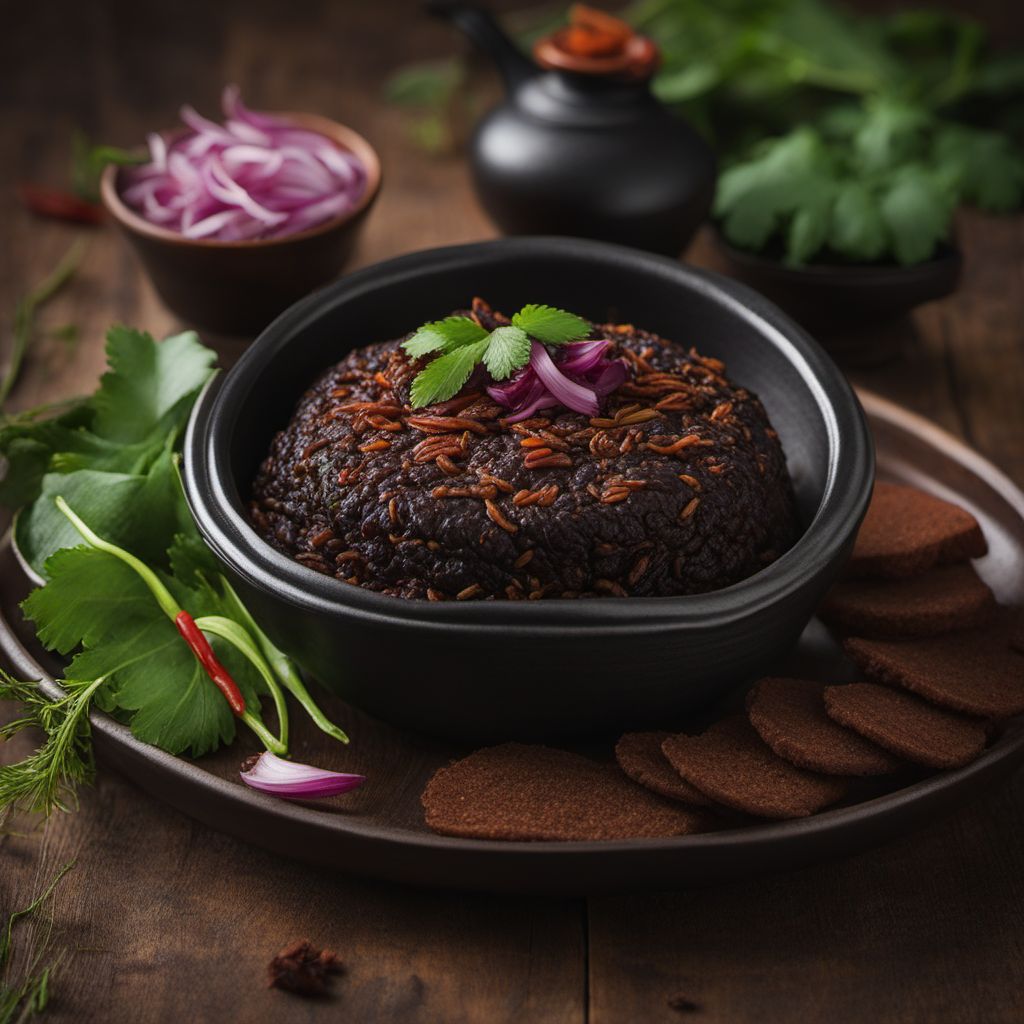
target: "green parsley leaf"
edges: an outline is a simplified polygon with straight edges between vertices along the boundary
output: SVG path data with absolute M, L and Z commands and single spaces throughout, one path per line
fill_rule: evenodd
M 1008 137 L 999 133 L 957 125 L 943 128 L 936 136 L 935 145 L 936 164 L 948 170 L 963 199 L 991 212 L 1007 212 L 1018 208 L 1024 200 L 1024 159 Z
M 464 345 L 431 361 L 414 379 L 411 391 L 412 405 L 417 408 L 448 400 L 459 392 L 486 351 L 489 342 L 486 338 L 481 341 Z
M 174 625 L 155 602 L 142 578 L 123 562 L 104 551 L 83 547 L 58 550 L 47 563 L 48 584 L 33 591 L 22 605 L 26 616 L 35 622 L 41 643 L 66 654 L 81 646 L 65 673 L 68 680 L 93 680 L 104 678 L 102 707 L 129 713 L 132 732 L 140 739 L 175 754 L 188 750 L 196 757 L 234 739 L 236 722 L 226 701 L 200 665 Z M 249 710 L 258 713 L 258 695 L 267 690 L 257 670 L 231 646 L 215 638 L 210 643 L 241 689 Z M 163 578 L 176 600 L 196 618 L 225 611 L 222 597 L 206 584 L 188 588 L 169 576 Z
M 0 501 L 14 508 L 29 504 L 38 497 L 46 472 L 69 473 L 79 469 L 144 475 L 165 448 L 169 434 L 181 435 L 195 397 L 210 377 L 215 354 L 201 345 L 193 331 L 156 343 L 149 334 L 116 327 L 109 332 L 107 350 L 112 365 L 95 394 L 54 419 L 22 417 L 0 426 L 0 462 L 6 462 L 6 469 L 0 469 Z
M 101 385 L 93 399 L 96 417 L 93 427 L 96 434 L 107 440 L 130 443 L 137 442 L 161 427 L 166 435 L 166 422 L 180 420 L 183 405 L 187 413 L 196 392 L 209 377 L 215 354 L 200 344 L 197 334 L 191 331 L 170 337 L 157 345 L 149 334 L 115 326 L 108 332 L 106 350 L 110 368 L 101 380 Z
M 792 217 L 787 234 L 787 262 L 793 265 L 803 264 L 822 248 L 830 229 L 835 192 L 834 182 L 826 180 L 818 183 L 801 198 L 801 204 Z
M 723 231 L 730 242 L 743 248 L 762 249 L 778 228 L 786 224 L 808 195 L 820 198 L 823 188 L 831 187 L 833 167 L 820 135 L 811 128 L 800 128 L 787 135 L 761 143 L 750 159 L 732 166 L 720 178 L 715 200 L 715 214 L 723 220 Z M 820 236 L 820 212 L 813 218 L 816 231 L 812 232 L 810 223 L 800 227 L 797 240 L 791 240 L 789 248 L 791 260 L 806 260 L 816 251 L 808 244 L 815 234 Z
M 886 249 L 888 243 L 886 229 L 880 212 L 878 200 L 864 184 L 858 181 L 844 182 L 839 188 L 833 208 L 828 243 L 830 248 L 859 262 L 870 262 L 879 258 Z
M 525 331 L 518 326 L 500 326 L 491 332 L 486 350 L 483 356 L 483 361 L 494 380 L 504 380 L 528 361 L 530 356 L 531 342 Z
M 853 139 L 854 160 L 862 170 L 868 172 L 885 171 L 901 165 L 921 151 L 924 134 L 931 124 L 931 115 L 922 107 L 883 96 L 873 100 L 866 105 L 862 122 Z
M 403 343 L 403 349 L 411 356 L 415 358 L 437 351 L 450 351 L 464 345 L 480 341 L 487 337 L 487 331 L 473 320 L 467 317 L 452 316 L 423 326 L 409 339 Z
M 588 337 L 591 328 L 581 317 L 547 305 L 528 304 L 512 317 L 512 324 L 536 339 L 547 344 L 557 345 Z
M 16 522 L 15 537 L 20 552 L 36 572 L 45 575 L 45 562 L 57 549 L 79 545 L 80 535 L 53 502 L 59 494 L 103 537 L 116 537 L 118 544 L 150 564 L 163 565 L 166 561 L 167 539 L 173 536 L 178 525 L 179 484 L 173 462 L 172 443 L 175 435 L 168 435 L 162 452 L 144 474 L 127 474 L 84 469 L 65 474 L 51 473 L 44 477 L 40 499 L 21 512 Z
M 939 242 L 947 237 L 953 205 L 951 194 L 940 185 L 936 177 L 925 166 L 914 165 L 903 168 L 881 199 L 881 215 L 889 233 L 892 250 L 900 263 L 906 265 L 922 262 L 930 258 Z

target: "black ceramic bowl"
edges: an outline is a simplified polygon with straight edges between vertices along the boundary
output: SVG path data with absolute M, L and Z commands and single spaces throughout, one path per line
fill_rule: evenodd
M 713 236 L 730 275 L 763 293 L 801 324 L 817 332 L 831 332 L 878 323 L 903 316 L 919 305 L 945 297 L 955 291 L 961 274 L 962 260 L 960 250 L 953 245 L 943 245 L 931 260 L 908 266 L 893 264 L 864 265 L 846 264 L 813 264 L 797 267 L 788 266 L 783 261 L 732 247 L 716 229 Z
M 541 738 L 671 724 L 684 713 L 708 703 L 734 685 L 769 671 L 795 642 L 849 551 L 870 496 L 874 465 L 872 444 L 862 411 L 846 379 L 815 342 L 758 295 L 733 282 L 659 256 L 598 242 L 560 238 L 517 238 L 415 253 L 362 270 L 295 305 L 264 331 L 232 370 L 212 383 L 196 405 L 184 445 L 184 481 L 194 519 L 267 632 L 315 678 L 372 714 L 406 727 L 480 743 L 504 737 Z M 435 603 L 382 596 L 318 574 L 272 549 L 250 528 L 243 503 L 274 431 L 285 426 L 299 397 L 315 376 L 354 347 L 396 336 L 463 305 L 477 293 L 506 310 L 529 300 L 557 304 L 597 320 L 626 320 L 725 360 L 731 378 L 759 393 L 785 447 L 806 529 L 794 547 L 763 571 L 726 589 L 688 597 Z

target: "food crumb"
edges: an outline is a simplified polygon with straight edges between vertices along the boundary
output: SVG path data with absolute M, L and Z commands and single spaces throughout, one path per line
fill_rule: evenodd
M 308 940 L 303 939 L 284 948 L 273 958 L 268 966 L 269 987 L 282 989 L 300 995 L 317 996 L 327 994 L 331 976 L 342 972 L 343 968 L 335 953 L 329 950 L 316 950 Z
M 682 993 L 678 993 L 667 999 L 667 1004 L 670 1009 L 682 1014 L 693 1014 L 701 1012 L 702 1008 L 701 1005 L 692 1000 Z

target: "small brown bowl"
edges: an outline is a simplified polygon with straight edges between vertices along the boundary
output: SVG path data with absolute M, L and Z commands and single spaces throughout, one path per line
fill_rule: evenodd
M 125 204 L 119 193 L 122 169 L 110 164 L 103 172 L 100 191 L 104 205 L 135 248 L 160 297 L 170 309 L 188 324 L 227 334 L 257 333 L 293 302 L 334 278 L 348 259 L 357 239 L 361 224 L 380 190 L 381 164 L 375 149 L 356 131 L 316 114 L 286 113 L 281 115 L 298 125 L 323 134 L 354 154 L 365 168 L 367 186 L 355 209 L 307 230 L 279 238 L 230 242 L 186 238 L 177 232 L 152 224 Z

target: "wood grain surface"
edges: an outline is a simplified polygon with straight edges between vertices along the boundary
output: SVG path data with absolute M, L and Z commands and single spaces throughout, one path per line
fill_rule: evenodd
M 53 898 L 51 944 L 66 953 L 48 1016 L 55 1021 L 202 1022 L 206 1021 L 529 1022 L 923 1022 L 997 1024 L 1024 1020 L 1024 779 L 1021 775 L 984 801 L 909 838 L 847 861 L 777 877 L 689 892 L 570 901 L 455 895 L 380 885 L 300 866 L 209 831 L 141 795 L 127 780 L 105 772 L 78 811 L 0 838 L 0 915 L 27 902 L 70 859 L 76 864 Z M 381 83 L 404 59 L 444 55 L 456 44 L 448 29 L 416 18 L 413 0 L 142 4 L 110 0 L 104 3 L 7 5 L 1 36 L 0 141 L 0 314 L 9 325 L 17 297 L 48 272 L 79 231 L 33 219 L 16 205 L 11 186 L 17 179 L 62 184 L 75 127 L 112 144 L 133 144 L 149 129 L 172 124 L 183 99 L 211 111 L 224 81 L 238 81 L 251 105 L 316 110 L 352 124 L 378 146 L 385 167 L 384 188 L 357 255 L 358 265 L 414 249 L 494 235 L 471 193 L 466 168 L 456 157 L 427 157 L 409 141 L 407 118 L 381 101 Z M 1024 219 L 965 214 L 957 227 L 968 260 L 961 290 L 901 323 L 834 340 L 851 362 L 853 379 L 919 411 L 967 440 L 1024 485 Z M 84 270 L 41 317 L 42 332 L 73 322 L 81 334 L 74 346 L 46 335 L 34 346 L 12 409 L 91 390 L 103 366 L 102 333 L 111 322 L 126 322 L 161 334 L 179 325 L 158 301 L 120 237 L 107 229 L 91 232 Z M 309 1002 L 265 989 L 265 963 L 280 947 L 302 936 L 337 950 L 346 968 L 329 1000 Z M 1007 5 L 994 1 L 970 9 L 990 13 L 1007 35 L 1021 32 Z M 2 763 L 25 756 L 32 736 L 0 747 Z M 237 339 L 209 339 L 229 363 L 245 344 Z M 28 922 L 17 936 L 23 950 L 48 926 Z M 689 257 L 706 266 L 715 261 L 700 239 Z M 6 327 L 0 345 L 1 366 L 11 337 Z

